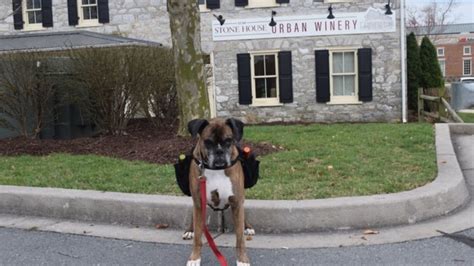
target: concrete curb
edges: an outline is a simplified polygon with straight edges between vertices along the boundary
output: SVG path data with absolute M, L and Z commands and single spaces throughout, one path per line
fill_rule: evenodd
M 458 125 L 436 124 L 436 147 L 438 167 L 438 176 L 432 183 L 410 191 L 391 194 L 316 200 L 287 201 L 247 200 L 245 204 L 247 217 L 258 232 L 272 233 L 287 232 L 304 232 L 339 229 L 362 228 L 409 224 L 448 214 L 460 207 L 469 200 L 469 194 L 451 142 L 450 127 L 454 133 L 474 133 L 474 125 Z M 102 223 L 147 226 L 165 223 L 176 229 L 184 229 L 190 220 L 192 203 L 189 197 L 182 197 L 133 194 L 48 188 L 40 188 L 5 186 L 0 186 L 0 213 L 66 219 Z M 215 226 L 216 217 L 208 217 L 212 225 Z

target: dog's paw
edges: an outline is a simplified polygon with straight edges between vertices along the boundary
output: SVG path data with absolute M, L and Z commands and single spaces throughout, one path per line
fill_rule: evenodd
M 182 238 L 184 240 L 189 240 L 193 239 L 194 235 L 194 232 L 190 231 L 187 231 L 183 233 Z
M 255 230 L 252 228 L 246 228 L 244 231 L 244 235 L 250 236 L 254 236 L 255 234 Z
M 250 263 L 246 263 L 238 261 L 236 262 L 236 266 L 250 266 Z
M 201 259 L 197 259 L 199 260 L 191 260 L 187 261 L 187 262 L 186 266 L 200 266 Z

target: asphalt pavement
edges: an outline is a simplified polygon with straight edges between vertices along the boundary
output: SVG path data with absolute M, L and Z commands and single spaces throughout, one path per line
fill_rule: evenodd
M 191 250 L 191 245 L 182 245 L 151 243 L 111 239 L 95 237 L 5 228 L 0 228 L 0 265 L 164 265 L 168 266 L 179 265 L 184 265 Z M 474 265 L 474 228 L 453 235 L 455 237 L 438 237 L 401 243 L 364 246 L 306 249 L 249 249 L 248 253 L 253 265 L 421 265 Z M 218 265 L 209 247 L 203 249 L 202 265 Z M 221 248 L 230 265 L 235 265 L 234 249 L 230 248 Z

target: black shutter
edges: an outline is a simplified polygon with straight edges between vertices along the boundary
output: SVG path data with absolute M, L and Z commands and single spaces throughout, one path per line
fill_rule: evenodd
M 211 9 L 216 9 L 220 8 L 220 0 L 206 0 L 206 6 L 207 8 L 213 10 Z
M 289 3 L 291 1 L 287 0 L 276 0 L 276 3 L 281 4 L 285 3 Z
M 109 9 L 108 0 L 98 0 L 98 19 L 99 23 L 109 23 L 110 19 L 109 18 Z
M 53 23 L 52 4 L 52 0 L 42 0 L 42 21 L 43 27 L 53 27 Z
M 68 15 L 69 25 L 71 26 L 78 25 L 78 19 L 79 21 L 78 14 L 77 0 L 68 0 Z
M 372 101 L 372 89 L 373 91 L 372 84 L 372 50 L 369 48 L 363 48 L 358 50 L 358 71 L 359 79 L 358 83 L 359 87 L 359 100 L 365 102 Z
M 322 103 L 328 102 L 330 99 L 330 90 L 329 67 L 329 50 L 319 50 L 315 52 L 315 56 L 316 78 L 316 101 Z
M 14 28 L 15 30 L 19 30 L 23 29 L 23 24 L 24 24 L 23 20 L 22 11 L 21 0 L 13 0 L 12 4 L 13 4 L 12 9 L 15 13 L 13 14 L 14 22 Z
M 279 79 L 280 101 L 282 103 L 289 103 L 293 102 L 293 96 L 292 73 L 292 62 L 291 51 L 283 51 L 278 53 L 279 75 Z
M 239 85 L 238 83 L 239 95 L 239 103 L 243 105 L 248 105 L 252 103 L 251 80 L 251 71 L 250 58 L 250 54 L 246 53 L 247 54 L 237 54 L 238 72 L 238 77 Z
M 235 0 L 235 6 L 241 7 L 249 5 L 248 4 L 248 0 Z

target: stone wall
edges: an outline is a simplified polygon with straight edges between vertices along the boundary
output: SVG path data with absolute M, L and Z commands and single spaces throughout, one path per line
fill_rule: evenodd
M 169 19 L 166 10 L 166 0 L 109 0 L 109 7 L 110 23 L 104 24 L 94 27 L 76 27 L 68 25 L 67 0 L 53 0 L 53 27 L 33 32 L 63 31 L 84 30 L 110 34 L 115 34 L 127 37 L 159 42 L 167 46 L 171 45 L 169 23 Z M 0 0 L 0 35 L 23 33 L 28 33 L 32 32 L 24 31 L 14 30 L 13 25 L 13 17 L 10 16 L 5 19 L 1 19 L 12 12 L 12 0 Z

